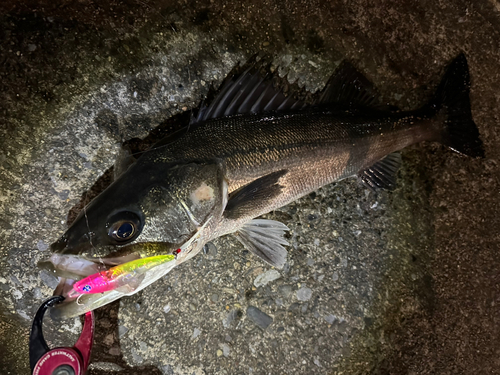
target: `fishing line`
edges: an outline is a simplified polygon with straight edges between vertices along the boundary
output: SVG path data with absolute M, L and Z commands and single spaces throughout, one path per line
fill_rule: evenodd
M 144 151 L 140 151 L 133 153 L 129 154 L 132 156 L 147 153 L 147 152 L 163 148 L 169 146 L 178 140 L 180 138 L 176 138 L 176 139 L 171 141 L 166 144 L 159 146 L 150 148 Z M 183 128 L 182 128 L 171 134 L 169 135 L 172 135 L 176 133 L 176 132 L 180 132 L 181 130 L 185 129 L 185 133 L 182 135 L 180 136 L 182 137 L 188 133 L 189 133 L 190 128 L 191 124 L 188 124 L 188 125 Z M 161 138 L 160 140 L 157 142 L 161 142 Z M 169 136 L 168 134 L 165 138 Z
M 88 232 L 87 233 L 87 234 L 89 238 L 89 242 L 95 254 L 97 254 L 98 253 L 96 248 L 95 247 L 92 242 L 93 232 L 91 232 L 88 219 L 86 207 L 87 195 L 87 191 L 85 191 L 84 194 L 84 205 L 83 210 Z M 104 266 L 106 266 L 103 261 L 100 255 L 99 254 L 99 259 L 100 263 Z
M 158 11 L 150 6 L 147 2 L 139 0 L 135 0 L 139 3 L 147 7 L 152 10 L 152 11 L 160 16 L 164 21 L 168 22 L 168 20 Z M 177 32 L 177 31 L 173 26 L 171 21 L 170 26 L 172 30 L 172 31 Z

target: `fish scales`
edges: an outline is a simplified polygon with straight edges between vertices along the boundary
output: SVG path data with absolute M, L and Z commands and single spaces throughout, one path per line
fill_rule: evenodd
M 427 118 L 406 113 L 401 115 L 376 112 L 369 116 L 352 113 L 326 111 L 319 108 L 311 111 L 284 114 L 236 116 L 211 120 L 199 126 L 180 139 L 167 146 L 152 150 L 142 157 L 143 163 L 168 162 L 181 159 L 190 160 L 201 160 L 220 159 L 225 163 L 226 175 L 230 193 L 254 180 L 273 172 L 285 169 L 289 172 L 278 182 L 284 187 L 283 192 L 276 200 L 260 205 L 259 215 L 280 207 L 329 183 L 354 175 L 361 169 L 372 164 L 386 155 L 414 143 L 425 140 L 437 140 L 440 136 L 441 129 L 438 123 Z

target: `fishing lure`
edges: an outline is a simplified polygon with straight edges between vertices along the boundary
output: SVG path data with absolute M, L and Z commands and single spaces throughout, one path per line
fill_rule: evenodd
M 120 265 L 115 266 L 107 270 L 96 273 L 74 283 L 73 288 L 68 294 L 68 298 L 73 298 L 78 297 L 83 294 L 94 294 L 107 292 L 128 285 L 131 287 L 131 292 L 134 288 L 133 285 L 139 282 L 139 277 L 150 269 L 163 263 L 171 261 L 175 259 L 178 252 L 175 252 L 175 255 L 169 254 L 137 259 Z

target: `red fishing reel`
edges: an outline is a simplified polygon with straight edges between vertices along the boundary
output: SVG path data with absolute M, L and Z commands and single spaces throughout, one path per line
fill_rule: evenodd
M 33 375 L 84 375 L 88 367 L 93 343 L 94 329 L 94 315 L 92 311 L 86 313 L 83 328 L 79 338 L 73 347 L 61 347 L 53 349 L 49 348 L 43 336 L 42 329 L 44 315 L 47 309 L 64 300 L 63 296 L 54 296 L 45 301 L 38 310 L 35 316 L 30 334 L 29 347 L 30 367 Z

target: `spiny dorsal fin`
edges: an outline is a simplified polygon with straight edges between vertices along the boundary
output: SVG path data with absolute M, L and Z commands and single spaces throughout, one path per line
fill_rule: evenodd
M 249 212 L 255 209 L 256 202 L 272 199 L 281 193 L 282 186 L 278 184 L 278 180 L 288 172 L 287 170 L 280 170 L 264 176 L 239 189 L 231 194 L 230 196 L 223 215 L 228 218 L 235 219 L 244 216 Z
M 398 153 L 391 153 L 371 166 L 359 172 L 358 177 L 362 180 L 365 185 L 374 190 L 378 188 L 392 190 L 396 188 L 397 172 L 401 164 L 401 155 Z
M 283 245 L 289 245 L 284 237 L 285 231 L 290 230 L 287 226 L 279 222 L 273 220 L 259 219 L 255 219 L 243 225 L 241 229 L 235 233 L 236 238 L 244 245 L 244 247 L 271 265 L 281 269 L 286 262 L 287 252 Z
M 230 116 L 240 114 L 247 114 L 274 111 L 285 111 L 291 109 L 301 108 L 305 105 L 302 101 L 295 99 L 290 95 L 286 96 L 282 88 L 276 87 L 273 81 L 277 75 L 269 72 L 269 64 L 263 67 L 262 64 L 252 63 L 252 65 L 242 73 L 229 75 L 219 91 L 213 99 L 208 105 L 202 104 L 196 117 L 191 118 L 191 124 L 200 122 L 215 118 Z M 265 74 L 261 74 L 261 70 L 266 70 Z
M 359 106 L 382 110 L 395 110 L 397 108 L 382 104 L 379 99 L 379 95 L 373 84 L 350 63 L 347 61 L 343 61 L 336 70 L 320 93 L 318 98 L 313 104 L 321 104 L 334 103 L 348 108 Z
M 254 58 L 249 67 L 241 73 L 233 73 L 228 76 L 217 93 L 207 106 L 204 102 L 201 106 L 197 115 L 192 118 L 190 124 L 199 123 L 211 119 L 235 115 L 300 109 L 306 106 L 305 102 L 290 94 L 286 95 L 282 86 L 295 86 L 296 95 L 300 93 L 296 84 L 290 85 L 285 78 L 281 78 L 270 72 L 270 64 L 265 65 L 262 61 L 257 63 Z M 333 104 L 346 108 L 365 107 L 381 110 L 397 110 L 397 108 L 383 104 L 379 99 L 379 95 L 371 82 L 363 75 L 349 62 L 343 61 L 329 80 L 324 88 L 312 102 L 312 105 Z

